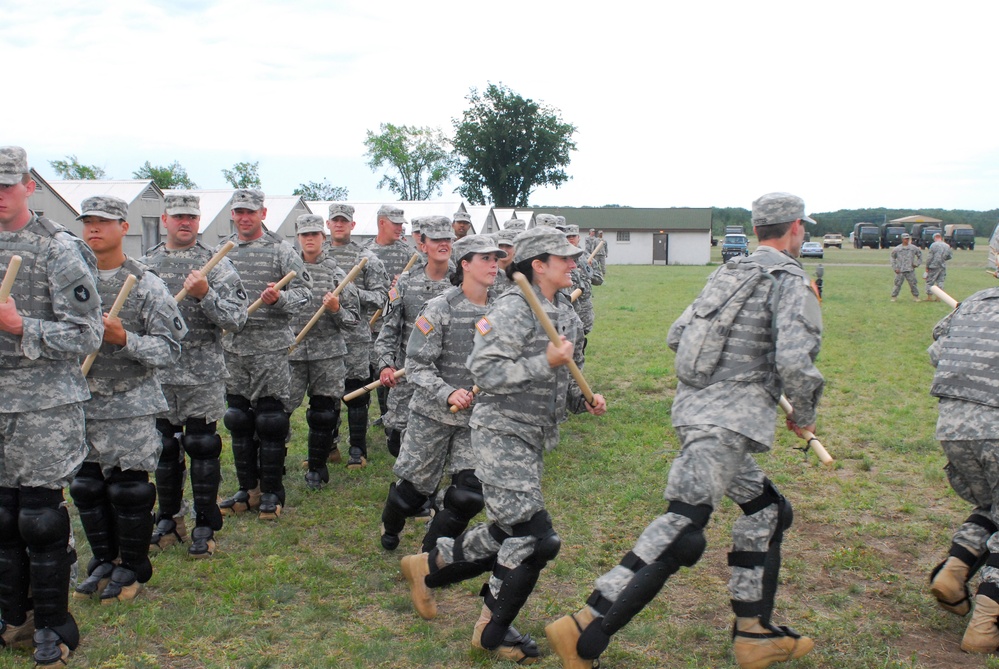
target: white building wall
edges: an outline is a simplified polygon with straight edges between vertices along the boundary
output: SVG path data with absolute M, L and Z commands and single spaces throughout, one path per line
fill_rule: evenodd
M 618 241 L 618 230 L 604 230 L 604 238 L 608 250 L 607 265 L 648 265 L 653 263 L 654 231 L 630 231 L 630 240 L 626 242 Z M 710 261 L 710 232 L 669 232 L 668 265 L 707 265 Z
M 707 265 L 710 261 L 710 234 L 707 230 L 703 232 L 687 232 L 669 233 L 668 238 L 669 245 L 668 252 L 668 265 Z

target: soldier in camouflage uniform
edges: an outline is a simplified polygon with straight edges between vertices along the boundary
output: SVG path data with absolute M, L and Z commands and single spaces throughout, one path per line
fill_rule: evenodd
M 100 303 L 93 272 L 96 262 L 90 250 L 61 226 L 30 211 L 28 201 L 36 186 L 30 176 L 26 153 L 21 147 L 0 147 L 0 277 L 6 272 L 12 256 L 21 255 L 22 265 L 8 300 L 0 304 L 0 386 L 4 400 L 0 411 L 0 647 L 30 647 L 33 634 L 37 667 L 64 664 L 79 642 L 79 630 L 68 608 L 71 561 L 69 544 L 70 521 L 62 492 L 86 456 L 84 415 L 81 403 L 91 396 L 80 369 L 80 357 L 98 350 L 103 333 Z
M 599 578 L 585 607 L 548 625 L 545 632 L 566 669 L 591 668 L 614 634 L 643 609 L 681 566 L 694 566 L 705 549 L 704 527 L 723 496 L 729 496 L 744 512 L 733 526 L 733 548 L 728 557 L 732 571 L 729 587 L 736 623 L 733 633 L 735 657 L 741 668 L 763 669 L 773 663 L 801 657 L 813 648 L 812 640 L 770 622 L 780 563 L 780 544 L 792 518 L 791 506 L 764 474 L 752 456 L 772 447 L 777 401 L 783 390 L 795 409 L 787 427 L 798 433 L 815 430 L 816 408 L 824 382 L 814 363 L 821 341 L 821 318 L 817 299 L 809 286 L 809 278 L 797 261 L 808 218 L 801 199 L 788 193 L 770 193 L 753 202 L 753 223 L 760 242 L 757 251 L 745 259 L 748 289 L 728 336 L 719 343 L 721 354 L 707 384 L 690 385 L 680 378 L 671 417 L 683 446 L 670 471 L 664 497 L 670 502 L 665 514 L 652 521 L 620 564 Z M 732 299 L 728 281 L 738 267 L 722 267 L 713 274 L 699 297 L 670 328 L 667 342 L 677 353 L 676 369 L 686 368 L 701 342 L 684 337 L 707 331 L 694 321 L 714 312 L 714 304 Z
M 893 289 L 891 296 L 892 301 L 896 301 L 902 285 L 903 280 L 908 282 L 914 300 L 919 302 L 919 294 L 914 270 L 921 264 L 922 258 L 921 250 L 912 243 L 909 233 L 903 233 L 901 244 L 892 248 L 890 252 L 892 267 L 895 273 L 895 277 Z
M 309 427 L 306 484 L 310 489 L 319 490 L 330 481 L 327 461 L 340 462 L 341 458 L 334 442 L 334 434 L 339 413 L 338 408 L 344 393 L 346 371 L 345 358 L 347 351 L 344 333 L 359 325 L 357 289 L 348 283 L 337 297 L 331 293 L 344 281 L 346 274 L 326 248 L 324 220 L 321 216 L 308 214 L 297 217 L 296 230 L 303 259 L 313 280 L 312 305 L 299 311 L 293 322 L 294 331 L 301 332 L 321 304 L 325 307 L 323 315 L 290 354 L 292 406 L 300 406 L 307 392 L 311 404 L 305 415 Z
M 942 319 L 933 330 L 934 343 L 929 348 L 930 358 L 936 369 L 930 393 L 940 399 L 936 434 L 948 461 L 946 469 L 949 481 L 957 494 L 975 507 L 954 536 L 948 557 L 935 568 L 930 577 L 931 591 L 942 608 L 962 616 L 969 612 L 971 605 L 967 582 L 982 567 L 982 579 L 974 598 L 975 608 L 961 644 L 965 652 L 990 653 L 999 650 L 999 543 L 996 510 L 999 506 L 999 442 L 999 354 L 995 346 L 995 334 L 999 321 L 999 288 L 990 288 L 978 292 L 961 302 L 956 310 Z
M 471 218 L 470 214 L 464 211 L 459 211 L 454 213 L 452 220 L 452 226 L 456 240 L 462 239 L 470 233 L 471 229 Z
M 511 288 L 515 287 L 514 283 L 507 274 L 506 269 L 513 262 L 514 256 L 514 240 L 526 227 L 518 229 L 508 228 L 502 230 L 494 235 L 499 247 L 506 255 L 499 259 L 498 269 L 494 285 L 494 291 L 497 296 L 502 294 Z
M 228 408 L 223 421 L 230 432 L 239 489 L 219 504 L 223 514 L 234 514 L 259 507 L 259 519 L 272 520 L 278 517 L 285 502 L 283 475 L 290 415 L 292 411 L 288 351 L 295 338 L 290 321 L 298 311 L 311 303 L 312 280 L 300 256 L 290 244 L 262 225 L 266 216 L 265 195 L 260 190 L 242 189 L 235 191 L 231 204 L 236 233 L 229 238 L 237 244 L 228 256 L 239 274 L 249 299 L 262 299 L 263 306 L 249 316 L 242 330 L 229 332 L 222 338 L 229 377 L 226 388 Z M 281 291 L 273 286 L 292 270 L 297 276 Z
M 330 244 L 328 251 L 341 267 L 352 268 L 363 258 L 367 259 L 366 265 L 354 281 L 360 303 L 358 323 L 344 330 L 343 334 L 347 348 L 346 365 L 345 395 L 371 382 L 373 376 L 370 361 L 372 356 L 371 331 L 368 323 L 375 311 L 382 307 L 389 285 L 389 280 L 383 264 L 375 255 L 351 240 L 351 232 L 356 224 L 353 217 L 355 209 L 350 205 L 336 203 L 330 205 L 327 225 L 330 231 Z M 370 394 L 366 393 L 346 403 L 350 444 L 347 463 L 349 470 L 365 467 L 367 460 L 367 443 L 366 439 Z M 336 405 L 337 430 L 340 424 L 340 406 Z
M 549 214 L 535 214 L 535 227 L 551 227 L 556 228 L 557 226 L 558 220 L 556 216 Z
M 141 260 L 158 274 L 173 295 L 187 289 L 187 295 L 178 305 L 188 328 L 179 363 L 158 373 L 169 409 L 155 421 L 161 436 L 162 450 L 156 472 L 159 513 L 150 544 L 162 549 L 187 538 L 182 506 L 186 454 L 192 459 L 190 472 L 196 520 L 188 553 L 193 558 L 211 557 L 215 549 L 214 533 L 222 528 L 222 517 L 217 502 L 221 478 L 220 459 L 222 444 L 216 425 L 225 413 L 225 386 L 227 375 L 221 341 L 223 330 L 238 330 L 245 324 L 248 299 L 239 277 L 230 261 L 224 258 L 206 275 L 200 270 L 213 256 L 213 252 L 198 241 L 200 221 L 200 201 L 197 195 L 183 193 L 166 195 L 162 222 L 167 232 L 166 241 L 150 249 Z
M 406 220 L 402 209 L 389 205 L 384 205 L 377 211 L 377 236 L 368 242 L 365 248 L 374 254 L 382 263 L 389 277 L 391 286 L 395 286 L 400 275 L 414 253 L 426 254 L 422 248 L 418 251 L 404 241 L 403 232 Z M 380 406 L 381 422 L 388 410 L 387 400 L 388 388 L 383 386 L 376 391 Z M 372 324 L 373 341 L 377 339 L 383 324 L 385 313 Z M 377 359 L 372 351 L 371 369 L 373 378 L 379 370 Z M 384 295 L 381 308 L 386 304 Z
M 451 243 L 454 237 L 450 219 L 443 216 L 431 216 L 424 219 L 421 238 L 429 259 L 425 265 L 416 265 L 408 272 L 403 274 L 391 290 L 382 328 L 374 344 L 374 356 L 382 385 L 389 389 L 388 411 L 383 417 L 389 453 L 398 456 L 403 434 L 408 421 L 410 400 L 415 387 L 404 378 L 394 379 L 394 371 L 405 368 L 406 348 L 416 319 L 427 302 L 451 287 L 450 279 L 452 272 L 450 264 Z
M 446 465 L 452 484 L 442 496 L 435 516 L 423 543 L 424 552 L 431 550 L 440 536 L 456 537 L 483 507 L 481 484 L 475 476 L 468 423 L 473 396 L 471 376 L 465 362 L 471 350 L 475 323 L 484 316 L 492 299 L 490 292 L 497 272 L 497 259 L 505 255 L 487 236 L 468 235 L 455 243 L 459 267 L 452 280 L 456 285 L 428 302 L 417 319 L 407 346 L 406 365 L 408 383 L 414 387 L 409 422 L 393 472 L 400 478 L 391 484 L 383 512 L 381 541 L 384 549 L 395 550 L 406 519 L 420 511 L 437 489 Z
M 608 247 L 606 243 L 604 244 L 597 253 L 594 261 L 597 265 L 602 276 L 606 276 L 606 260 L 608 256 Z M 602 242 L 604 241 L 603 236 L 603 231 L 599 230 L 597 234 L 597 242 L 594 248 Z
M 933 243 L 929 246 L 926 267 L 926 289 L 928 302 L 937 299 L 929 290 L 934 284 L 943 290 L 946 277 L 946 264 L 953 256 L 952 250 L 949 244 L 945 243 L 941 234 L 936 232 L 933 237 Z
M 587 258 L 584 254 L 572 272 L 572 285 L 569 291 L 570 295 L 578 289 L 582 291 L 579 296 L 573 303 L 573 306 L 582 321 L 584 329 L 584 335 L 588 335 L 592 331 L 595 320 L 595 314 L 592 301 L 592 286 L 603 284 L 603 278 L 600 274 L 598 268 L 592 267 L 586 262 Z M 577 225 L 566 224 L 562 228 L 570 244 L 579 246 L 579 230 Z
M 86 439 L 91 451 L 69 487 L 93 554 L 86 579 L 76 587 L 75 596 L 85 599 L 98 594 L 103 603 L 134 600 L 153 573 L 149 553 L 156 488 L 148 478 L 156 469 L 162 445 L 155 417 L 168 409 L 156 371 L 176 364 L 180 357 L 181 341 L 188 332 L 176 303 L 163 281 L 144 265 L 126 256 L 121 246 L 128 229 L 126 202 L 111 195 L 86 198 L 80 207 L 84 239 L 97 256 L 98 290 L 103 304 L 112 305 L 129 274 L 138 279 L 117 317 L 104 316 L 104 341 L 87 377 L 92 398 L 85 403 Z
M 409 243 L 419 254 L 422 261 L 426 263 L 426 254 L 422 246 L 421 235 L 422 233 L 421 228 L 422 222 L 424 217 L 414 217 L 410 223 L 411 229 Z
M 583 250 L 568 244 L 563 234 L 547 226 L 528 230 L 517 237 L 514 269 L 527 276 L 550 319 L 562 337 L 561 345 L 552 344 L 521 291 L 512 290 L 497 299 L 485 317 L 477 321 L 473 349 L 468 364 L 474 382 L 483 390 L 470 420 L 477 475 L 482 484 L 488 523 L 479 524 L 454 539 L 442 536 L 430 552 L 404 557 L 401 566 L 417 611 L 425 620 L 436 616 L 436 603 L 430 590 L 492 571 L 487 587 L 483 588 L 484 606 L 473 632 L 472 645 L 522 664 L 534 663 L 539 655 L 536 643 L 527 635 L 522 635 L 510 625 L 534 588 L 542 568 L 559 553 L 560 541 L 543 501 L 540 483 L 544 452 L 556 446 L 559 438 L 558 426 L 568 410 L 600 415 L 607 409 L 603 397 L 595 394 L 593 406 L 587 404 L 565 365 L 572 360 L 582 364 L 582 324 L 560 290 L 569 286 L 568 272 Z

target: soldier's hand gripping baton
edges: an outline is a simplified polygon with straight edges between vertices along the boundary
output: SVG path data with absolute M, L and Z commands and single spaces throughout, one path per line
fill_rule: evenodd
M 219 250 L 200 270 L 203 275 L 207 277 L 208 273 L 235 247 L 235 243 L 230 240 L 225 243 Z M 187 296 L 188 292 L 186 288 L 182 288 L 174 297 L 177 303 L 181 302 Z
M 419 258 L 419 253 L 414 253 L 403 269 L 400 275 L 409 271 Z M 375 322 L 380 318 L 383 312 L 383 308 L 378 308 L 369 321 L 369 327 L 373 327 Z
M 829 454 L 814 434 L 807 430 L 802 429 L 802 434 L 805 439 L 808 446 L 813 450 L 820 461 L 824 464 L 829 464 L 833 462 L 833 458 Z M 793 408 L 786 397 L 787 396 L 781 395 L 779 402 L 780 407 L 789 418 L 793 413 Z
M 280 291 L 297 276 L 297 271 L 292 270 L 278 281 L 273 287 L 275 290 Z M 261 307 L 264 303 L 262 297 L 260 297 L 249 306 L 247 310 L 247 316 L 251 315 Z M 228 334 L 228 330 L 221 333 L 224 335 Z
M 117 317 L 135 284 L 137 280 L 133 274 L 129 274 L 126 278 L 108 314 L 109 317 Z M 97 357 L 99 352 L 95 351 L 86 357 L 82 365 L 81 369 L 83 376 L 87 375 Z
M 18 255 L 13 255 L 9 261 L 0 289 L 0 303 L 6 303 L 10 295 L 14 283 L 22 263 L 22 257 Z
M 513 278 L 523 293 L 536 316 L 541 323 L 551 342 L 558 347 L 562 344 L 561 338 L 537 297 L 531 285 L 523 274 L 515 271 Z M 569 360 L 566 365 L 575 380 L 588 404 L 593 405 L 595 400 L 593 392 L 583 376 L 581 371 L 573 360 Z
M 472 393 L 473 397 L 478 394 L 481 390 L 477 385 L 473 385 L 470 392 Z M 450 405 L 450 412 L 455 414 L 462 410 L 457 405 Z
M 325 305 L 321 305 L 317 311 L 296 337 L 294 344 L 289 349 L 290 354 L 304 338 L 311 329 L 316 325 L 326 309 Z M 333 296 L 338 296 L 347 285 L 354 280 L 366 264 L 368 259 L 362 257 L 357 265 L 352 268 L 345 278 L 332 292 Z
M 345 395 L 342 399 L 343 402 L 347 402 L 370 392 L 382 386 L 381 380 L 377 380 Z M 397 379 L 402 378 L 405 374 L 405 368 L 394 371 L 393 376 Z
M 947 304 L 950 308 L 955 309 L 959 306 L 959 302 L 952 297 L 936 285 L 934 285 L 929 288 L 929 292 L 938 297 L 943 302 Z
M 601 240 L 590 255 L 587 260 L 588 265 L 592 263 L 599 251 L 605 244 L 605 240 Z

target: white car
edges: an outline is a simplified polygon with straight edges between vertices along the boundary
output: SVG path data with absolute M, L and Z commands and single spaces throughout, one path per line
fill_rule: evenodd
M 824 257 L 824 253 L 822 243 L 818 242 L 813 242 L 804 242 L 801 247 L 800 253 L 800 257 L 810 257 L 822 259 Z

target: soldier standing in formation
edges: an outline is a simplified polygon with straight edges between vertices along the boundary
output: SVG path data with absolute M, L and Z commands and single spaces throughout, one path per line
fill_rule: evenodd
M 569 244 L 562 233 L 547 226 L 524 231 L 516 240 L 516 257 L 511 269 L 524 273 L 563 340 L 559 346 L 551 343 L 522 293 L 512 290 L 497 299 L 485 317 L 477 322 L 473 349 L 468 365 L 473 381 L 483 390 L 470 420 L 477 475 L 481 479 L 488 523 L 479 524 L 454 539 L 442 536 L 430 552 L 404 557 L 401 564 L 417 612 L 426 620 L 436 616 L 436 606 L 431 590 L 492 571 L 487 587 L 483 589 L 484 605 L 473 632 L 472 645 L 523 664 L 534 662 L 539 655 L 536 643 L 527 635 L 522 635 L 510 625 L 535 587 L 542 568 L 559 553 L 560 540 L 545 509 L 540 482 L 544 452 L 557 445 L 560 425 L 567 410 L 601 415 L 607 410 L 603 397 L 595 394 L 593 406 L 586 403 L 565 364 L 583 361 L 581 324 L 561 290 L 569 286 L 569 272 L 583 251 Z
M 149 554 L 156 489 L 148 475 L 156 470 L 162 445 L 155 418 L 168 409 L 156 371 L 177 364 L 187 330 L 175 301 L 163 281 L 142 264 L 126 256 L 121 246 L 128 230 L 126 202 L 110 195 L 86 198 L 80 208 L 84 239 L 97 257 L 99 295 L 104 305 L 112 305 L 129 275 L 138 279 L 117 317 L 104 315 L 104 341 L 87 377 L 92 398 L 83 404 L 86 417 L 86 441 L 91 451 L 69 487 L 94 556 L 87 568 L 88 577 L 76 587 L 75 595 L 83 599 L 99 594 L 102 603 L 133 600 L 153 574 Z
M 452 220 L 452 226 L 456 240 L 462 239 L 470 233 L 471 227 L 471 215 L 464 211 L 459 211 L 454 213 Z
M 214 533 L 221 529 L 223 520 L 217 502 L 221 480 L 220 459 L 222 444 L 216 425 L 225 413 L 225 382 L 227 377 L 221 340 L 223 330 L 239 330 L 246 321 L 247 297 L 237 273 L 228 259 L 223 259 L 206 275 L 200 270 L 213 256 L 213 252 L 198 241 L 200 221 L 200 199 L 192 194 L 171 194 L 166 196 L 162 221 L 167 233 L 166 241 L 150 249 L 142 261 L 156 272 L 174 296 L 184 289 L 188 294 L 178 305 L 188 328 L 178 364 L 160 370 L 159 375 L 168 410 L 155 421 L 161 436 L 162 450 L 156 470 L 156 479 L 159 513 L 150 544 L 162 549 L 186 538 L 184 518 L 181 514 L 186 453 L 191 459 L 190 472 L 196 521 L 188 554 L 196 558 L 210 557 L 215 549 Z
M 603 278 L 586 263 L 587 257 L 584 253 L 571 273 L 572 284 L 569 290 L 570 297 L 577 289 L 581 292 L 573 304 L 574 308 L 579 316 L 583 326 L 585 347 L 585 338 L 593 329 L 595 318 L 592 300 L 592 286 L 602 284 Z M 566 224 L 564 217 L 559 216 L 561 228 L 570 244 L 578 245 L 579 239 L 579 226 Z
M 665 493 L 668 511 L 651 523 L 619 564 L 598 579 L 593 593 L 579 612 L 556 620 L 545 629 L 550 643 L 566 669 L 590 669 L 616 633 L 652 600 L 670 576 L 684 566 L 694 566 L 706 548 L 704 529 L 723 496 L 729 496 L 744 511 L 733 527 L 733 548 L 728 557 L 732 571 L 729 588 L 736 621 L 733 633 L 735 657 L 740 667 L 758 669 L 807 654 L 813 647 L 812 640 L 771 622 L 780 562 L 780 544 L 792 518 L 791 507 L 751 456 L 770 449 L 774 438 L 777 399 L 784 391 L 795 409 L 786 426 L 795 432 L 815 431 L 816 408 L 823 388 L 823 378 L 814 365 L 821 341 L 821 318 L 818 302 L 797 259 L 808 219 L 802 199 L 787 193 L 770 193 L 753 202 L 752 217 L 760 247 L 751 255 L 739 261 L 756 282 L 741 308 L 707 385 L 696 382 L 679 371 L 709 334 L 694 321 L 732 297 L 729 269 L 723 266 L 713 274 L 699 297 L 670 328 L 668 344 L 677 354 L 678 386 L 671 416 L 683 448 L 672 465 Z M 763 271 L 775 281 L 759 276 Z M 772 299 L 779 285 L 779 299 Z
M 0 148 L 0 274 L 7 271 L 12 256 L 20 255 L 23 263 L 8 300 L 0 303 L 0 391 L 4 399 L 0 414 L 0 643 L 6 648 L 35 645 L 34 658 L 37 666 L 63 665 L 80 641 L 78 626 L 68 610 L 71 562 L 69 550 L 70 520 L 62 492 L 86 456 L 83 402 L 91 396 L 81 371 L 80 358 L 98 350 L 104 330 L 98 293 L 93 274 L 95 260 L 90 250 L 61 226 L 30 211 L 27 200 L 35 190 L 24 148 L 8 146 Z
M 312 279 L 312 304 L 300 309 L 293 321 L 294 332 L 301 332 L 321 304 L 325 308 L 322 317 L 290 354 L 291 380 L 291 406 L 299 407 L 307 393 L 311 402 L 305 416 L 309 427 L 306 484 L 310 489 L 319 490 L 329 482 L 328 461 L 339 463 L 341 458 L 334 442 L 334 433 L 339 415 L 339 405 L 344 394 L 347 348 L 343 333 L 359 324 L 357 291 L 352 285 L 345 286 L 338 297 L 331 293 L 344 281 L 346 274 L 326 248 L 324 220 L 320 215 L 305 214 L 297 217 L 296 230 L 303 260 Z
M 506 255 L 499 258 L 498 269 L 494 285 L 494 290 L 497 296 L 501 295 L 509 289 L 515 287 L 514 283 L 507 274 L 506 270 L 513 261 L 514 257 L 514 239 L 526 228 L 526 224 L 525 227 L 520 229 L 512 228 L 506 228 L 495 234 L 494 236 L 500 249 Z M 524 223 L 522 220 L 517 222 Z
M 914 270 L 921 264 L 922 258 L 921 250 L 911 242 L 911 236 L 907 233 L 903 233 L 901 237 L 901 244 L 892 248 L 890 253 L 892 266 L 895 273 L 894 287 L 891 296 L 891 301 L 896 301 L 902 285 L 903 280 L 908 282 L 914 300 L 919 302 L 919 293 Z
M 930 287 L 935 285 L 943 290 L 946 277 L 946 264 L 953 256 L 952 250 L 949 244 L 945 243 L 941 234 L 936 232 L 933 237 L 933 241 L 928 250 L 925 279 L 926 283 L 927 301 L 933 301 L 937 298 L 929 291 Z
M 247 318 L 245 326 L 239 331 L 228 332 L 222 339 L 229 378 L 226 387 L 227 410 L 223 421 L 230 432 L 239 489 L 219 504 L 223 514 L 234 514 L 259 507 L 259 518 L 272 521 L 278 517 L 285 502 L 283 475 L 291 407 L 288 350 L 296 338 L 289 323 L 298 310 L 311 303 L 312 281 L 299 254 L 278 235 L 263 228 L 267 212 L 264 193 L 258 190 L 240 189 L 235 191 L 231 204 L 235 233 L 229 238 L 237 244 L 228 256 L 239 274 L 249 298 L 262 300 L 262 306 Z M 274 285 L 291 271 L 297 272 L 295 278 L 281 291 Z
M 407 517 L 417 515 L 437 489 L 446 467 L 451 476 L 451 485 L 441 497 L 438 509 L 423 543 L 424 552 L 432 550 L 439 536 L 457 537 L 483 506 L 481 485 L 474 472 L 475 462 L 471 449 L 468 409 L 473 399 L 471 375 L 465 363 L 473 345 L 474 325 L 486 312 L 491 300 L 490 292 L 497 272 L 497 259 L 505 254 L 486 236 L 469 235 L 455 242 L 459 267 L 452 279 L 455 286 L 429 301 L 416 321 L 406 349 L 407 380 L 414 387 L 409 422 L 393 472 L 400 478 L 391 485 L 382 515 L 382 545 L 388 549 L 395 549 Z
M 389 286 L 389 280 L 382 262 L 370 251 L 361 247 L 350 238 L 356 223 L 353 217 L 355 210 L 350 204 L 330 204 L 327 225 L 330 232 L 329 254 L 336 259 L 341 267 L 355 267 L 363 257 L 367 260 L 365 266 L 353 282 L 359 298 L 359 318 L 357 324 L 342 331 L 347 348 L 345 394 L 358 389 L 370 382 L 373 377 L 371 365 L 371 331 L 369 322 L 374 313 L 383 306 Z M 349 444 L 347 466 L 350 470 L 366 466 L 368 453 L 366 436 L 368 424 L 369 393 L 365 393 L 346 403 Z M 337 432 L 340 424 L 340 408 L 338 403 L 334 408 L 337 415 Z

